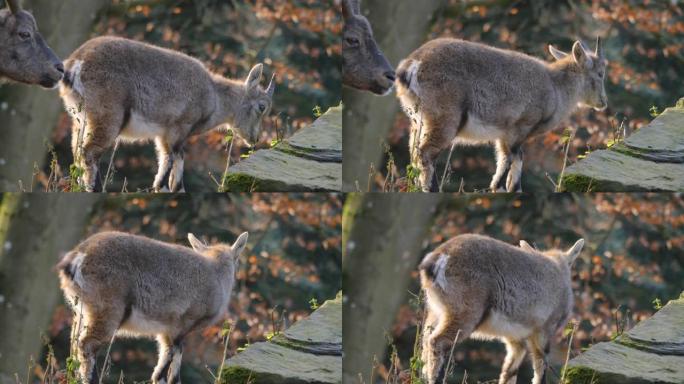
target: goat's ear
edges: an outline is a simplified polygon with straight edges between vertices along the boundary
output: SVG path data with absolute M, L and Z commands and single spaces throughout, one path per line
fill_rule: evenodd
M 520 240 L 519 244 L 521 249 L 531 252 L 536 252 L 536 251 L 529 243 L 524 240 Z
M 548 46 L 550 54 L 557 60 L 561 60 L 566 57 L 567 57 L 568 54 L 557 49 L 553 46 L 551 45 Z
M 205 244 L 200 240 L 193 234 L 192 233 L 188 233 L 188 239 L 192 248 L 197 252 L 202 252 L 206 250 L 207 249 L 207 245 Z
M 275 82 L 276 75 L 274 73 L 266 90 L 267 95 L 272 99 L 274 94 L 276 85 Z
M 232 246 L 232 250 L 233 250 L 236 256 L 242 253 L 242 252 L 245 248 L 247 244 L 248 238 L 248 232 L 243 232 L 237 239 Z
M 360 14 L 360 7 L 359 0 L 342 0 L 342 4 L 343 16 L 344 19 L 348 19 L 356 15 Z
M 571 265 L 576 259 L 580 254 L 585 243 L 584 239 L 579 239 L 573 246 L 571 249 L 566 252 L 566 258 L 568 265 Z
M 21 12 L 21 7 L 20 0 L 6 0 L 7 5 L 12 13 L 15 14 L 17 14 L 20 10 Z
M 592 64 L 591 58 L 588 55 L 581 42 L 578 41 L 574 43 L 572 51 L 574 60 L 578 64 L 582 67 L 586 68 L 590 68 Z
M 259 63 L 252 68 L 245 82 L 245 86 L 249 89 L 253 89 L 259 86 L 263 72 L 263 64 Z

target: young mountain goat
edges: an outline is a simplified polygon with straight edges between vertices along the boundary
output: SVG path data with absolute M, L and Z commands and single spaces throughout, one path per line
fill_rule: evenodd
M 152 383 L 180 383 L 180 369 L 184 337 L 191 331 L 201 329 L 219 320 L 226 314 L 240 255 L 247 243 L 248 236 L 246 232 L 240 235 L 232 246 L 225 244 L 207 246 L 190 233 L 188 238 L 193 249 L 119 232 L 102 232 L 88 238 L 63 258 L 57 266 L 62 289 L 75 314 L 73 336 L 79 339 L 71 341 L 77 348 L 83 383 L 99 383 L 95 363 L 98 349 L 109 344 L 114 335 L 145 337 L 156 337 L 159 344 L 159 360 L 152 376 Z
M 440 152 L 455 142 L 464 144 L 495 143 L 497 158 L 497 169 L 489 187 L 494 191 L 521 192 L 521 177 L 523 157 L 522 146 L 527 139 L 555 128 L 581 104 L 602 111 L 608 106 L 604 86 L 606 63 L 600 38 L 593 53 L 587 51 L 579 41 L 574 44 L 571 56 L 550 47 L 551 54 L 557 59 L 554 63 L 548 63 L 523 54 L 456 39 L 443 38 L 430 41 L 412 53 L 398 68 L 398 96 L 405 112 L 412 121 L 410 142 L 411 162 L 420 171 L 419 182 L 423 191 L 436 191 L 437 183 L 434 177 L 434 163 Z
M 275 86 L 273 78 L 265 91 L 259 86 L 264 65 L 258 64 L 252 69 L 244 83 L 228 79 L 209 72 L 201 62 L 182 53 L 116 37 L 100 37 L 87 41 L 65 61 L 67 72 L 61 84 L 61 95 L 67 109 L 73 114 L 72 147 L 75 163 L 83 168 L 82 183 L 88 192 L 101 188 L 98 173 L 98 163 L 103 153 L 119 139 L 126 141 L 155 140 L 158 157 L 158 168 L 153 187 L 157 193 L 167 185 L 171 192 L 183 191 L 184 147 L 189 137 L 228 125 L 249 144 L 255 144 L 260 136 L 262 119 L 270 113 Z
M 567 323 L 573 307 L 570 267 L 579 254 L 585 242 L 580 238 L 569 251 L 553 250 L 542 252 L 535 250 L 522 240 L 519 248 L 491 238 L 477 235 L 460 235 L 444 243 L 427 255 L 419 266 L 422 288 L 426 297 L 426 317 L 423 335 L 423 374 L 430 384 L 442 383 L 446 369 L 446 362 L 457 333 L 459 341 L 469 338 L 500 339 L 506 344 L 507 353 L 498 384 L 515 384 L 518 370 L 527 351 L 531 354 L 534 371 L 533 384 L 545 384 L 546 358 L 551 340 L 555 333 Z
M 345 23 L 343 33 L 343 85 L 358 89 L 372 92 L 379 95 L 386 95 L 392 90 L 395 80 L 395 74 L 394 70 L 378 47 L 368 20 L 361 14 L 359 0 L 342 0 L 343 15 Z
M 19 0 L 6 0 L 8 8 L 0 10 L 0 80 L 9 80 L 31 85 L 40 85 L 46 88 L 54 88 L 63 77 L 64 68 L 60 60 L 48 46 L 39 32 L 35 19 L 30 13 L 22 9 Z

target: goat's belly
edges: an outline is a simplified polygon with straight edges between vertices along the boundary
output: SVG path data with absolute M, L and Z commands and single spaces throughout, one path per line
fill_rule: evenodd
M 458 134 L 456 139 L 461 141 L 468 142 L 481 143 L 492 142 L 500 138 L 501 138 L 503 132 L 498 127 L 491 125 L 485 123 L 479 119 L 471 116 L 468 120 L 466 124 Z
M 129 122 L 123 129 L 120 134 L 121 137 L 127 140 L 145 140 L 154 139 L 155 137 L 162 136 L 164 132 L 164 127 L 156 123 L 148 121 L 140 115 L 134 112 L 131 115 Z
M 485 321 L 477 328 L 473 334 L 474 337 L 479 338 L 494 338 L 507 337 L 519 340 L 527 338 L 532 334 L 532 328 L 516 322 L 505 315 L 496 311 L 492 311 Z
M 121 326 L 118 331 L 118 333 L 134 335 L 156 335 L 161 333 L 165 333 L 168 327 L 161 322 L 150 318 L 138 310 L 133 309 L 130 316 Z

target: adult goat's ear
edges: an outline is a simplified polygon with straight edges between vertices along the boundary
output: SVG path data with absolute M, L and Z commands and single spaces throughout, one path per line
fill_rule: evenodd
M 7 5 L 12 13 L 15 14 L 17 14 L 20 10 L 21 12 L 21 7 L 20 0 L 6 0 Z
M 360 9 L 359 0 L 342 0 L 342 5 L 343 17 L 344 19 L 348 19 L 354 16 L 355 15 L 360 14 Z

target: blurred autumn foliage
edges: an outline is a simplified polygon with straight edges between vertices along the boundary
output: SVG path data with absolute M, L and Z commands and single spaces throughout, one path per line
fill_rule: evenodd
M 191 232 L 210 243 L 231 242 L 243 231 L 249 231 L 250 237 L 247 249 L 241 257 L 236 286 L 229 308 L 228 320 L 233 326 L 228 349 L 230 357 L 247 344 L 264 340 L 272 333 L 282 330 L 311 312 L 311 300 L 321 303 L 334 297 L 341 288 L 341 216 L 342 198 L 336 195 L 318 194 L 246 194 L 242 195 L 192 194 L 170 198 L 146 195 L 129 196 L 111 196 L 98 208 L 87 230 L 87 235 L 106 230 L 118 230 L 147 236 L 164 241 L 187 245 L 187 233 Z M 220 324 L 188 337 L 183 356 L 183 380 L 189 382 L 213 382 L 205 366 L 213 369 L 220 364 L 223 350 Z M 153 341 L 121 339 L 114 344 L 111 356 L 113 365 L 108 381 L 115 382 L 123 370 L 126 383 L 149 379 L 157 357 L 156 345 Z M 47 341 L 54 349 L 58 363 L 63 364 L 68 354 L 71 311 L 63 304 L 58 307 L 53 315 Z
M 572 319 L 579 322 L 579 328 L 574 335 L 571 356 L 594 343 L 609 340 L 618 333 L 651 316 L 660 305 L 678 297 L 684 288 L 684 199 L 680 195 L 660 194 L 609 194 L 579 195 L 575 194 L 541 195 L 531 196 L 490 196 L 450 197 L 439 212 L 424 247 L 425 254 L 453 236 L 465 233 L 485 234 L 515 245 L 524 239 L 539 249 L 559 248 L 567 249 L 579 238 L 584 238 L 587 244 L 572 269 L 575 303 Z M 496 379 L 505 354 L 503 344 L 466 341 L 455 350 L 456 378 L 467 371 L 468 383 Z M 398 350 L 402 368 L 408 368 L 416 333 L 415 326 L 423 314 L 414 296 L 409 295 L 409 300 L 398 313 L 395 324 L 389 333 Z M 567 341 L 559 336 L 552 344 L 551 365 L 561 366 L 567 352 Z M 521 370 L 521 381 L 531 379 L 531 367 L 525 363 Z M 410 291 L 416 294 L 420 291 L 417 270 Z M 379 373 L 386 374 L 386 369 L 380 368 Z
M 125 37 L 176 50 L 197 58 L 208 66 L 210 70 L 230 78 L 244 79 L 252 66 L 260 62 L 266 64 L 262 86 L 266 86 L 271 75 L 275 74 L 277 84 L 271 116 L 264 121 L 264 129 L 258 148 L 268 148 L 274 140 L 281 139 L 310 124 L 315 118 L 314 110 L 318 107 L 323 111 L 332 106 L 338 105 L 341 99 L 341 52 L 340 35 L 342 27 L 341 16 L 328 0 L 112 0 L 111 4 L 101 11 L 93 36 L 110 35 Z M 227 146 L 225 133 L 214 132 L 191 139 L 187 149 L 186 182 L 189 191 L 216 191 L 217 187 L 212 180 L 209 173 L 219 180 L 225 164 Z M 114 162 L 116 173 L 110 191 L 122 191 L 125 179 L 131 192 L 149 187 L 156 169 L 153 145 L 133 146 L 120 147 Z M 61 170 L 67 170 L 72 158 L 69 147 L 70 118 L 64 113 L 52 138 Z M 235 163 L 250 150 L 240 140 L 235 140 L 231 163 Z M 50 171 L 46 169 L 44 177 L 38 177 L 40 182 L 47 185 Z
M 551 44 L 567 53 L 575 40 L 582 40 L 593 49 L 596 36 L 603 37 L 608 62 L 606 86 L 610 107 L 604 113 L 582 108 L 576 112 L 569 121 L 554 132 L 542 135 L 528 142 L 525 147 L 525 168 L 523 186 L 525 190 L 553 191 L 553 185 L 546 177 L 547 171 L 555 180 L 563 164 L 563 145 L 570 135 L 564 132 L 564 126 L 577 132 L 570 147 L 569 162 L 574 162 L 587 152 L 604 148 L 615 136 L 617 131 L 630 133 L 646 124 L 652 119 L 652 115 L 674 105 L 684 93 L 680 86 L 684 73 L 684 9 L 680 1 L 632 0 L 447 0 L 445 6 L 433 16 L 434 22 L 427 39 L 442 37 L 453 37 L 518 51 L 549 61 L 553 60 L 546 47 Z M 496 167 L 492 149 L 457 147 L 452 160 L 453 171 L 448 189 L 457 191 L 462 178 L 467 191 L 485 189 Z M 400 171 L 407 165 L 409 120 L 400 112 L 388 141 Z M 440 176 L 447 158 L 445 153 L 439 167 Z M 377 178 L 378 185 L 384 184 L 384 176 L 379 174 Z

